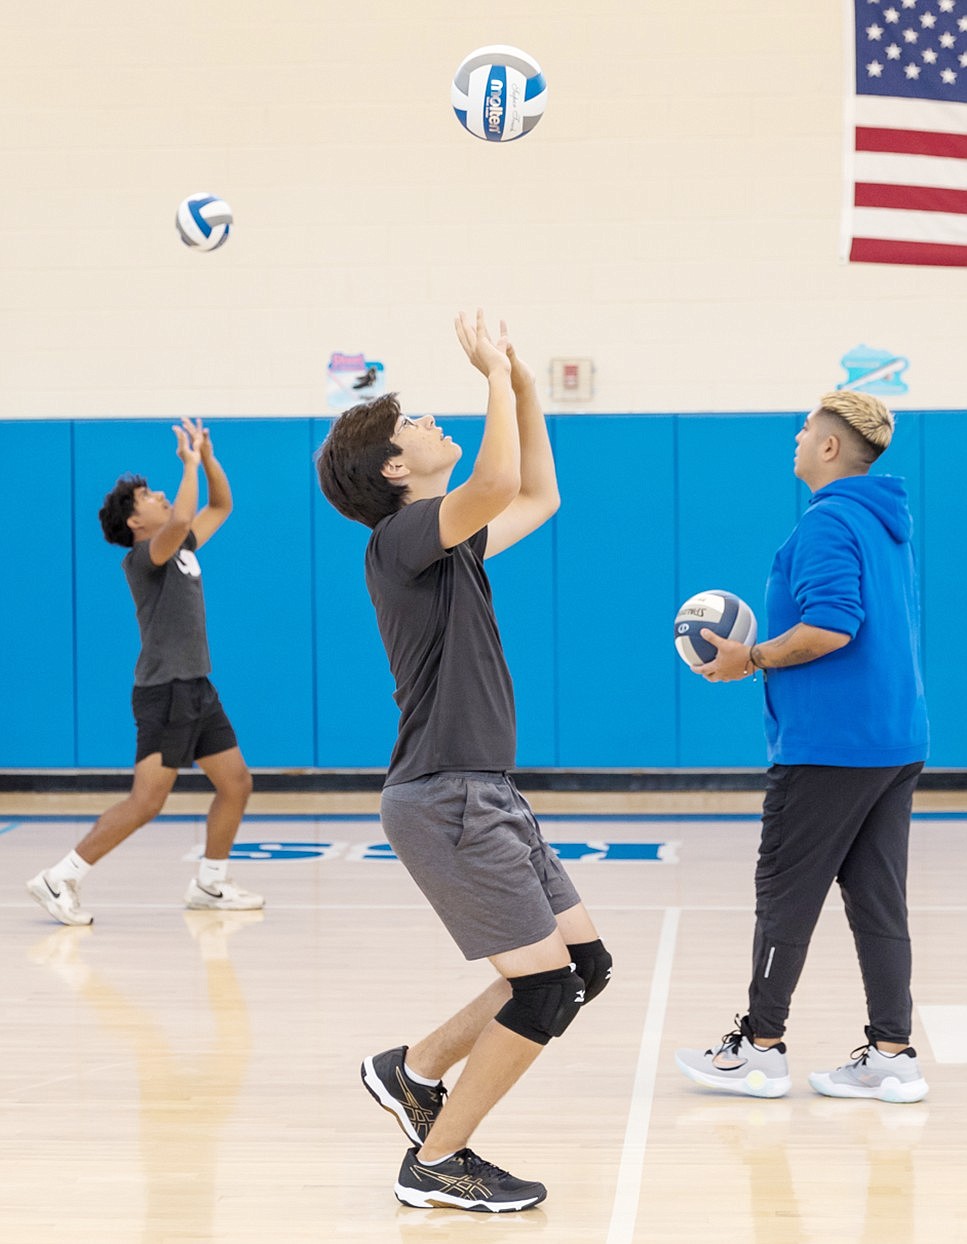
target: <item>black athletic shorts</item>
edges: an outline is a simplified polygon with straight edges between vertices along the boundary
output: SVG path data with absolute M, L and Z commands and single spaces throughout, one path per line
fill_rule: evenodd
M 135 686 L 132 693 L 132 706 L 137 727 L 136 763 L 152 754 L 160 752 L 164 766 L 170 768 L 190 768 L 195 760 L 225 751 L 237 746 L 236 735 L 223 709 L 216 690 L 206 677 L 188 680 L 178 680 L 151 686 Z

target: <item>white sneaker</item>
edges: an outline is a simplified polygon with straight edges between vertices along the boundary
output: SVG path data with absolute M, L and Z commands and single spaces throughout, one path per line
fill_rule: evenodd
M 93 915 L 80 907 L 77 883 L 69 880 L 63 880 L 55 885 L 50 881 L 46 871 L 42 871 L 38 875 L 27 882 L 27 892 L 61 924 L 79 926 L 93 924 Z
M 846 1098 L 873 1098 L 890 1103 L 910 1103 L 922 1100 L 928 1092 L 928 1086 L 920 1071 L 915 1050 L 911 1046 L 894 1055 L 884 1054 L 873 1045 L 867 1045 L 853 1051 L 851 1062 L 830 1072 L 815 1072 L 810 1074 L 809 1083 L 814 1090 L 824 1096 Z
M 718 1046 L 702 1051 L 695 1049 L 678 1049 L 675 1054 L 677 1066 L 692 1081 L 703 1086 L 732 1093 L 764 1098 L 782 1097 L 789 1092 L 791 1085 L 784 1042 L 768 1048 L 756 1046 L 747 1016 L 741 1019 L 736 1015 L 736 1029 L 725 1035 Z
M 192 878 L 185 896 L 186 907 L 195 910 L 245 911 L 262 909 L 264 905 L 264 898 L 260 895 L 249 892 L 237 886 L 229 879 L 208 887 L 202 886 L 197 878 Z

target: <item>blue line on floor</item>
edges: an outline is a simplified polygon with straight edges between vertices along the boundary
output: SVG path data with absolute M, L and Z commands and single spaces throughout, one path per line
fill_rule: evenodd
M 561 823 L 573 822 L 692 823 L 731 823 L 754 822 L 760 820 L 759 813 L 685 813 L 593 813 L 569 814 L 537 813 L 538 821 Z M 378 813 L 358 814 L 320 812 L 316 813 L 269 813 L 247 814 L 244 818 L 245 823 L 271 822 L 298 823 L 317 822 L 370 823 L 379 821 Z M 97 818 L 97 814 L 23 814 L 19 820 L 1 828 L 0 833 L 6 833 L 22 824 L 33 823 L 93 823 Z M 967 808 L 962 812 L 913 812 L 912 821 L 961 821 L 967 819 Z M 161 814 L 153 820 L 165 823 L 192 823 L 205 819 L 205 812 L 194 814 Z

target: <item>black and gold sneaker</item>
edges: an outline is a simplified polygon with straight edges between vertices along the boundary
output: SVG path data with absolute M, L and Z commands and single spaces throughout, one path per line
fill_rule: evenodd
M 423 1085 L 411 1079 L 404 1070 L 404 1059 L 409 1047 L 401 1046 L 366 1058 L 361 1065 L 361 1077 L 366 1088 L 382 1107 L 394 1115 L 406 1136 L 418 1146 L 422 1145 L 443 1105 L 446 1089 L 441 1082 L 434 1086 Z
M 396 1198 L 406 1205 L 421 1208 L 454 1208 L 472 1211 L 497 1213 L 520 1211 L 533 1207 L 546 1198 L 546 1188 L 540 1183 L 518 1179 L 495 1165 L 484 1160 L 468 1148 L 464 1148 L 438 1164 L 428 1165 L 420 1162 L 415 1147 L 408 1150 L 403 1160 L 395 1190 Z

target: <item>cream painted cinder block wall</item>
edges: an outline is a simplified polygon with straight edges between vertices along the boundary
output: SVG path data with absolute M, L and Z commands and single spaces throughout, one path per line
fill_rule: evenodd
M 861 343 L 909 356 L 909 407 L 960 406 L 962 271 L 844 265 L 837 258 L 842 185 L 846 25 L 842 0 L 604 0 L 569 7 L 558 0 L 494 0 L 482 9 L 434 0 L 361 0 L 346 6 L 315 0 L 170 2 L 160 5 L 3 0 L 0 248 L 0 417 L 325 414 L 325 364 L 336 349 L 378 359 L 411 413 L 470 413 L 482 410 L 483 384 L 464 359 L 451 328 L 455 310 L 479 305 L 510 322 L 516 344 L 545 380 L 553 356 L 590 356 L 596 365 L 594 399 L 578 409 L 605 412 L 804 409 L 842 378 L 841 355 Z M 549 83 L 548 111 L 533 135 L 502 147 L 463 133 L 449 107 L 449 80 L 463 54 L 492 41 L 517 44 L 540 59 Z M 179 199 L 196 190 L 215 190 L 234 207 L 237 225 L 227 246 L 210 256 L 191 253 L 177 241 L 172 219 Z

